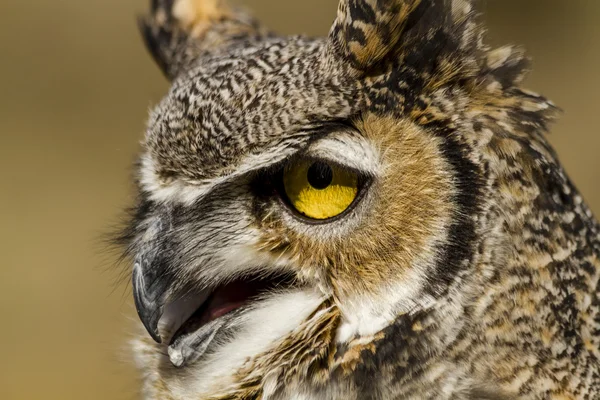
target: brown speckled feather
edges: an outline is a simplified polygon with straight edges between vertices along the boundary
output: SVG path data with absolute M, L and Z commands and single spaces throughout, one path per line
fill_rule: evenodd
M 217 375 L 210 383 L 198 383 L 213 370 L 201 362 L 177 369 L 168 358 L 168 343 L 157 344 L 144 337 L 135 343 L 136 358 L 145 377 L 144 392 L 147 399 L 600 399 L 600 227 L 543 136 L 558 112 L 551 102 L 520 87 L 528 65 L 522 50 L 512 47 L 488 48 L 469 0 L 342 0 L 328 38 L 281 37 L 270 34 L 252 18 L 215 0 L 154 1 L 152 13 L 142 24 L 147 45 L 174 86 L 151 115 L 143 151 L 139 183 L 140 209 L 123 237 L 134 260 L 164 257 L 168 266 L 156 280 L 172 296 L 154 299 L 164 306 L 191 283 L 208 286 L 209 279 L 200 274 L 222 258 L 220 251 L 230 251 L 251 236 L 253 257 L 292 273 L 298 282 L 317 291 L 323 300 L 300 322 L 226 375 Z M 346 217 L 329 224 L 307 224 L 289 214 L 268 189 L 273 170 L 331 137 L 365 151 L 357 163 L 374 158 L 367 194 Z M 377 329 L 378 324 L 389 312 L 394 315 Z

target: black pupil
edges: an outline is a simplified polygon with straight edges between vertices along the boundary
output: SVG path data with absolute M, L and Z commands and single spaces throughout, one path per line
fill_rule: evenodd
M 314 188 L 319 190 L 324 189 L 330 185 L 332 181 L 333 177 L 333 172 L 330 166 L 324 163 L 320 162 L 315 162 L 310 166 L 308 170 L 307 177 L 309 184 Z

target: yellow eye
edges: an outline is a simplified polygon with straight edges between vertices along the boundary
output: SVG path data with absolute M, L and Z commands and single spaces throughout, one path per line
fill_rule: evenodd
M 302 160 L 285 167 L 283 174 L 283 185 L 287 196 L 291 204 L 298 212 L 312 219 L 324 220 L 339 215 L 349 207 L 357 196 L 358 188 L 358 178 L 356 173 L 322 161 Z

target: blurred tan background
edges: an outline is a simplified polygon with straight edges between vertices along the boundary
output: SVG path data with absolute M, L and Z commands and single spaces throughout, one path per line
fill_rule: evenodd
M 113 267 L 115 258 L 101 242 L 101 236 L 117 223 L 122 209 L 131 202 L 130 168 L 143 132 L 147 110 L 167 91 L 167 84 L 148 56 L 136 31 L 135 16 L 146 8 L 146 0 L 0 0 L 0 292 L 0 399 L 137 399 L 136 378 L 125 343 L 134 323 L 129 287 L 115 284 L 119 272 Z M 490 28 L 490 41 L 495 44 L 523 43 L 536 62 L 528 86 L 547 95 L 566 111 L 550 137 L 570 174 L 596 213 L 600 213 L 600 134 L 596 126 L 600 115 L 600 1 L 578 0 L 489 0 L 480 2 Z M 270 26 L 281 33 L 325 34 L 334 17 L 337 0 L 238 0 L 251 8 Z

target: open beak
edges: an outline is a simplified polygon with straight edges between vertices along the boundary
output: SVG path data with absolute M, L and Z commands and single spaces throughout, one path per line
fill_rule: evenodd
M 183 271 L 192 269 L 198 273 L 204 268 L 210 269 L 210 258 L 202 255 L 211 253 L 211 247 L 196 246 L 194 256 L 182 251 L 188 258 L 181 259 L 176 256 L 181 249 L 174 245 L 172 222 L 164 218 L 157 218 L 148 228 L 137 244 L 137 253 L 134 259 L 132 282 L 135 305 L 139 317 L 151 337 L 158 343 L 168 340 L 167 349 L 172 363 L 177 367 L 182 367 L 200 358 L 219 337 L 231 337 L 239 327 L 242 315 L 256 302 L 260 302 L 264 295 L 297 286 L 295 275 L 289 271 L 275 270 L 268 272 L 258 270 L 232 275 L 219 281 L 211 281 L 193 274 L 186 278 Z M 240 265 L 239 272 L 244 272 L 244 265 Z

